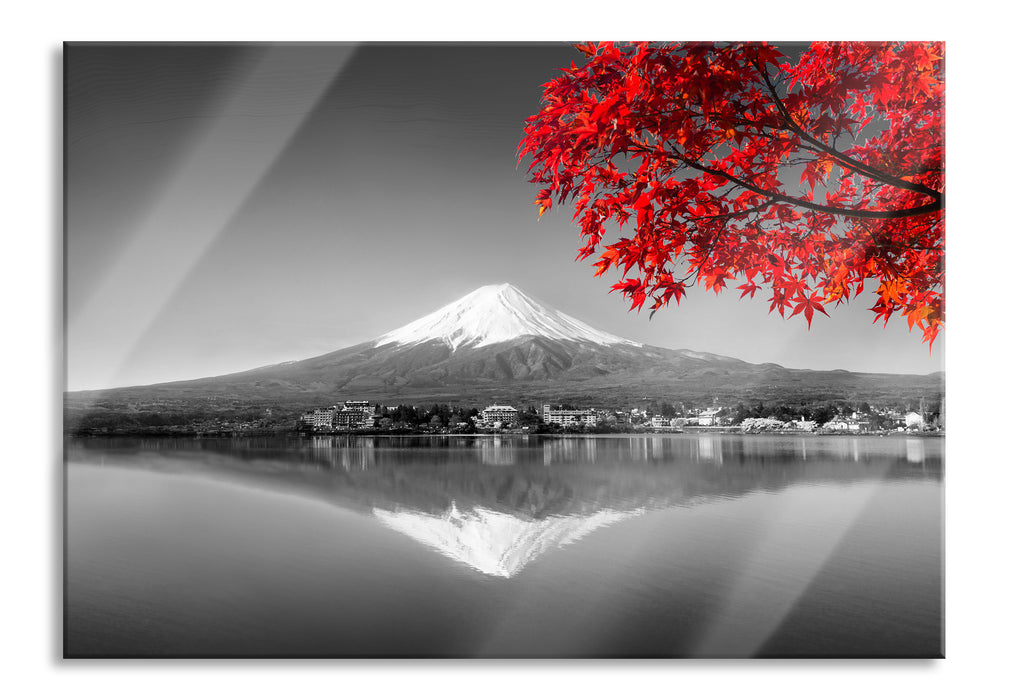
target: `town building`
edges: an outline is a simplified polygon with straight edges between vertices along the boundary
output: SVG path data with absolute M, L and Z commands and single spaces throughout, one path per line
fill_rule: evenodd
M 655 429 L 670 429 L 678 427 L 678 425 L 675 418 L 670 418 L 658 415 L 651 417 L 650 426 Z
M 493 405 L 485 408 L 480 414 L 480 421 L 484 424 L 493 426 L 498 423 L 502 425 L 517 422 L 518 416 L 518 410 L 511 406 L 505 405 Z
M 304 426 L 316 429 L 331 429 L 333 426 L 333 420 L 334 414 L 337 410 L 336 406 L 319 408 L 301 415 L 301 421 Z
M 868 429 L 868 425 L 861 422 L 856 418 L 840 416 L 836 417 L 823 424 L 822 429 L 828 432 L 842 432 L 857 433 L 864 429 Z
M 719 423 L 717 415 L 721 410 L 721 408 L 709 408 L 700 413 L 697 419 L 697 424 L 700 426 L 713 426 Z
M 312 410 L 301 415 L 300 421 L 301 427 L 315 430 L 349 430 L 375 427 L 375 420 L 376 406 L 369 401 L 349 401 L 342 404 Z
M 375 405 L 367 401 L 346 401 L 340 410 L 334 413 L 333 420 L 334 427 L 339 430 L 347 430 L 371 428 L 375 426 Z
M 630 412 L 630 417 L 629 421 L 631 425 L 641 425 L 647 423 L 648 419 L 648 413 L 646 409 L 633 408 Z
M 548 404 L 544 404 L 542 412 L 542 420 L 544 424 L 554 424 L 562 426 L 572 426 L 576 425 L 595 426 L 598 420 L 598 415 L 596 409 L 559 409 L 553 408 Z

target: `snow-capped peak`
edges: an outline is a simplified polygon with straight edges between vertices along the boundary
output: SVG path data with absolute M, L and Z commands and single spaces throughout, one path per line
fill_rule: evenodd
M 454 351 L 462 346 L 481 347 L 525 336 L 537 336 L 557 340 L 567 340 L 608 345 L 624 344 L 640 347 L 641 344 L 598 330 L 568 315 L 539 303 L 511 284 L 506 283 L 481 287 L 458 300 L 428 315 L 382 336 L 376 340 L 376 347 L 391 344 L 409 345 L 435 340 L 446 342 Z

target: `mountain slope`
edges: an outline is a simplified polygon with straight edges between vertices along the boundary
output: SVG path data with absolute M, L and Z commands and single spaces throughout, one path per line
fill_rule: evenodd
M 72 395 L 83 403 L 96 399 L 139 402 L 225 400 L 252 405 L 320 405 L 353 398 L 366 398 L 385 403 L 437 401 L 504 401 L 513 403 L 546 401 L 623 402 L 649 397 L 676 400 L 716 396 L 723 400 L 810 397 L 816 399 L 885 396 L 887 392 L 915 395 L 942 389 L 943 376 L 886 375 L 796 370 L 773 364 L 753 364 L 732 358 L 705 353 L 648 346 L 601 331 L 529 297 L 510 284 L 485 286 L 434 312 L 372 341 L 319 356 L 217 377 Z
M 388 345 L 414 345 L 432 341 L 441 341 L 454 351 L 462 347 L 477 348 L 513 340 L 526 336 L 565 341 L 583 342 L 605 346 L 620 345 L 641 346 L 641 344 L 595 329 L 568 315 L 539 303 L 511 284 L 506 283 L 481 287 L 458 300 L 426 316 L 380 337 L 375 343 L 376 347 Z

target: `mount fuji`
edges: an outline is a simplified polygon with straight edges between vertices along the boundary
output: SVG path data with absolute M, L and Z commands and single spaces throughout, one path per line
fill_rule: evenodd
M 481 287 L 458 300 L 426 316 L 380 337 L 375 343 L 376 347 L 394 344 L 401 346 L 440 341 L 455 351 L 461 348 L 478 348 L 516 340 L 525 337 L 536 337 L 558 341 L 581 342 L 605 346 L 626 345 L 641 347 L 641 344 L 595 329 L 570 316 L 539 303 L 511 284 L 506 283 Z
M 605 332 L 536 300 L 509 283 L 483 286 L 454 302 L 374 340 L 303 360 L 283 363 L 216 377 L 67 395 L 86 405 L 97 400 L 133 403 L 174 401 L 185 403 L 228 400 L 237 405 L 302 406 L 327 405 L 345 398 L 365 398 L 383 403 L 450 401 L 479 403 L 501 401 L 516 405 L 546 401 L 591 403 L 637 401 L 643 397 L 676 400 L 718 397 L 722 400 L 820 398 L 878 397 L 942 390 L 943 375 L 889 375 L 789 369 L 773 363 L 755 364 L 715 354 L 650 346 Z

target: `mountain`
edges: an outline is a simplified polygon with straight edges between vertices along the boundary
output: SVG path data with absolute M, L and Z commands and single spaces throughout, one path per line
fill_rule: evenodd
M 364 398 L 388 404 L 456 401 L 474 403 L 502 401 L 516 405 L 545 402 L 624 403 L 649 398 L 669 401 L 719 398 L 722 403 L 738 400 L 912 399 L 942 391 L 943 375 L 893 375 L 789 369 L 773 363 L 755 364 L 709 353 L 653 347 L 602 331 L 536 300 L 509 283 L 482 287 L 426 316 L 370 341 L 312 358 L 222 376 L 147 386 L 68 394 L 68 405 L 165 404 L 210 401 L 252 406 L 299 406 L 328 405 L 341 400 Z
M 641 344 L 595 329 L 570 316 L 539 303 L 511 284 L 506 283 L 481 287 L 458 300 L 426 316 L 380 337 L 375 343 L 376 347 L 389 345 L 412 346 L 430 342 L 441 342 L 455 351 L 464 348 L 478 348 L 531 337 L 560 341 L 582 342 L 601 346 L 627 345 L 637 347 Z

